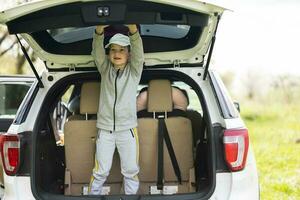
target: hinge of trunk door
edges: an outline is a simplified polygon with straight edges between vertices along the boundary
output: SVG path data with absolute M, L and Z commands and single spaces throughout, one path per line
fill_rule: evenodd
M 180 60 L 176 59 L 175 61 L 174 59 L 173 66 L 175 68 L 180 68 Z
M 70 64 L 69 66 L 69 70 L 70 72 L 75 71 L 75 64 Z

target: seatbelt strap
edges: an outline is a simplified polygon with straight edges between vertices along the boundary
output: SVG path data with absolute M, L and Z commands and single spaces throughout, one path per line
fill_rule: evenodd
M 176 175 L 179 182 L 181 184 L 182 182 L 180 169 L 175 155 L 174 149 L 172 145 L 171 141 L 166 125 L 165 121 L 164 119 L 162 123 L 164 131 L 163 134 L 164 132 L 164 139 L 169 153 L 172 164 L 175 174 Z
M 182 181 L 180 169 L 175 155 L 174 149 L 172 145 L 168 131 L 165 123 L 165 119 L 163 118 L 158 118 L 158 170 L 157 185 L 157 189 L 162 190 L 163 188 L 163 176 L 164 178 L 163 171 L 163 145 L 163 139 L 165 140 L 168 151 L 172 164 L 174 172 L 177 178 L 179 183 L 182 184 Z
M 140 118 L 153 118 L 158 119 L 158 151 L 157 172 L 157 189 L 162 191 L 163 187 L 164 170 L 163 163 L 163 159 L 164 149 L 163 140 L 165 140 L 168 151 L 172 164 L 174 172 L 177 178 L 179 183 L 182 184 L 182 182 L 181 173 L 171 141 L 166 125 L 165 120 L 165 115 L 169 117 L 177 117 L 179 116 L 187 118 L 187 114 L 183 111 L 178 109 L 174 109 L 173 111 L 165 113 L 166 112 L 157 112 L 153 114 L 152 112 L 148 112 L 147 110 L 142 110 L 137 113 L 137 117 Z
M 164 119 L 162 118 L 160 119 L 158 119 L 158 154 L 157 171 L 157 188 L 158 190 L 162 190 L 163 188 L 163 179 L 164 175 L 163 158 L 164 151 L 163 138 L 163 127 Z

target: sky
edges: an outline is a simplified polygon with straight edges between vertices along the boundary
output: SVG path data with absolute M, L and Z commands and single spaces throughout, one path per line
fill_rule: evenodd
M 298 14 L 300 7 L 300 0 L 207 0 L 219 3 L 225 3 L 231 11 L 225 11 L 220 22 L 212 59 L 211 67 L 219 71 L 224 71 L 228 70 L 240 73 L 250 70 L 275 74 L 285 73 L 296 74 L 300 74 L 300 14 Z M 0 0 L 0 10 L 12 6 L 12 0 Z
M 226 70 L 240 71 L 254 70 L 262 73 L 266 72 L 274 74 L 287 73 L 300 75 L 300 16 L 299 12 L 300 6 L 300 0 L 236 0 L 232 5 L 232 11 L 226 11 L 223 15 L 219 27 L 213 57 L 212 67 L 217 70 L 221 71 Z M 230 0 L 222 0 L 227 2 Z

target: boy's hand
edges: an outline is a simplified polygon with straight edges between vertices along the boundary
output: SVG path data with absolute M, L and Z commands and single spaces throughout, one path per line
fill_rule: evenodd
M 131 35 L 137 32 L 138 30 L 136 24 L 129 24 L 125 26 L 129 27 L 128 28 Z
M 96 27 L 96 33 L 100 35 L 103 34 L 104 30 L 104 28 L 110 26 L 108 25 L 99 25 L 97 26 Z

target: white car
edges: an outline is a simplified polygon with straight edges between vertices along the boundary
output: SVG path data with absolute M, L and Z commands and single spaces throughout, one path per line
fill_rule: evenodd
M 1 75 L 0 78 L 0 135 L 8 130 L 9 127 L 12 123 L 15 117 L 17 110 L 29 89 L 31 85 L 34 81 L 34 77 L 27 76 L 13 75 Z M 3 195 L 4 187 L 3 174 L 2 163 L 0 163 L 0 199 Z
M 104 199 L 108 200 L 163 199 L 173 200 L 210 199 L 259 199 L 259 188 L 256 164 L 249 140 L 248 131 L 236 108 L 230 98 L 219 76 L 209 68 L 217 27 L 225 8 L 196 0 L 160 0 L 130 1 L 49 0 L 29 3 L 0 13 L 0 22 L 7 25 L 10 34 L 18 34 L 21 43 L 27 42 L 45 64 L 45 70 L 41 75 L 37 75 L 33 63 L 31 66 L 36 75 L 36 81 L 19 110 L 15 121 L 1 138 L 0 148 L 5 174 L 4 179 L 5 187 L 4 200 L 21 199 Z M 111 26 L 105 31 L 105 43 L 116 32 L 126 33 L 127 29 L 121 24 L 137 24 L 144 45 L 145 61 L 139 88 L 148 87 L 148 108 L 138 115 L 140 187 L 137 195 L 125 195 L 123 187 L 118 154 L 115 155 L 110 174 L 103 189 L 101 197 L 89 196 L 87 190 L 94 164 L 95 142 L 97 132 L 96 117 L 100 90 L 101 78 L 91 54 L 92 38 L 95 28 L 98 24 L 107 24 Z M 172 87 L 177 87 L 186 91 L 189 99 L 189 105 L 186 111 L 173 109 Z M 170 141 L 163 137 L 168 146 L 158 146 L 158 139 L 161 132 L 158 128 L 159 123 L 166 123 L 167 131 L 163 133 L 169 136 Z M 60 105 L 65 105 L 66 109 L 60 109 Z

